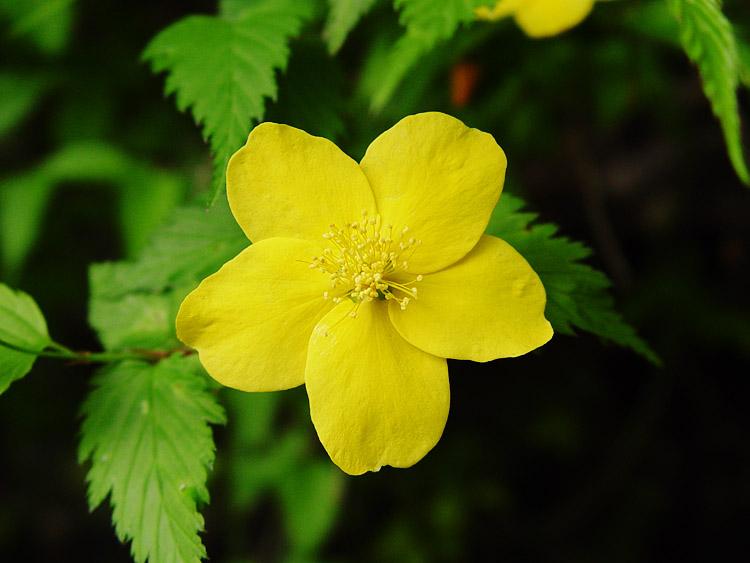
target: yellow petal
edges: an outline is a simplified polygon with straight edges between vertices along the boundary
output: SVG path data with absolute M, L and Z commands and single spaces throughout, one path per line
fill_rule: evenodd
M 483 6 L 477 7 L 474 12 L 477 19 L 491 21 L 496 21 L 513 13 L 525 0 L 499 0 L 493 7 Z
M 406 117 L 375 139 L 368 149 L 361 165 L 373 189 L 378 209 L 384 221 L 394 224 L 396 233 L 404 226 L 408 226 L 412 237 L 423 242 L 409 260 L 409 271 L 422 274 L 438 270 L 455 262 L 467 254 L 480 238 L 502 190 L 507 160 L 504 153 L 491 135 L 467 127 L 460 121 L 443 113 L 431 112 Z
M 327 278 L 300 261 L 309 261 L 320 249 L 320 245 L 307 241 L 277 238 L 264 240 L 249 247 L 200 284 L 182 303 L 176 321 L 177 335 L 183 343 L 198 350 L 201 362 L 212 377 L 224 385 L 245 391 L 269 391 L 291 388 L 303 383 L 308 340 L 316 323 L 332 305 L 321 296 L 329 285 Z
M 552 36 L 563 32 L 577 25 L 585 19 L 594 7 L 594 0 L 528 0 L 519 5 L 515 13 L 516 22 L 528 36 L 537 38 Z
M 350 302 L 340 304 L 325 316 L 316 327 L 310 340 L 305 382 L 310 402 L 311 416 L 320 439 L 331 458 L 341 469 L 350 474 L 361 474 L 367 471 L 377 471 L 381 466 L 408 467 L 420 460 L 439 440 L 446 422 L 449 408 L 449 387 L 446 361 L 415 348 L 400 337 L 389 322 L 386 304 L 380 302 L 362 303 L 355 319 L 347 316 L 354 306 Z
M 363 210 L 374 212 L 374 199 L 366 178 L 356 163 L 329 140 L 313 136 L 293 127 L 272 123 L 262 123 L 251 132 L 245 145 L 232 156 L 227 169 L 227 193 L 232 212 L 248 238 L 255 242 L 272 237 L 286 237 L 319 240 L 333 222 L 340 225 L 357 220 Z
M 546 343 L 552 337 L 552 328 L 544 316 L 546 297 L 544 288 L 539 278 L 522 256 L 503 240 L 485 234 L 472 252 L 459 262 L 442 271 L 426 276 L 418 285 L 418 299 L 412 301 L 404 311 L 393 301 L 389 306 L 390 317 L 397 330 L 405 339 L 426 352 L 443 357 L 484 362 L 497 358 L 522 355 Z

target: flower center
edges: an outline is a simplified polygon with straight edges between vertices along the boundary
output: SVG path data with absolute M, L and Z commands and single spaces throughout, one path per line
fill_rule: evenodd
M 330 276 L 332 292 L 324 292 L 323 297 L 337 304 L 348 298 L 356 304 L 350 316 L 355 317 L 360 303 L 376 300 L 395 300 L 404 311 L 412 299 L 417 299 L 417 288 L 411 284 L 422 280 L 421 274 L 408 282 L 398 282 L 393 279 L 395 275 L 408 269 L 408 262 L 421 242 L 409 235 L 409 227 L 403 226 L 395 240 L 393 236 L 394 227 L 389 224 L 383 225 L 380 215 L 370 216 L 363 210 L 361 219 L 341 227 L 332 224 L 329 231 L 322 235 L 330 245 L 321 255 L 313 258 L 310 268 L 318 270 Z

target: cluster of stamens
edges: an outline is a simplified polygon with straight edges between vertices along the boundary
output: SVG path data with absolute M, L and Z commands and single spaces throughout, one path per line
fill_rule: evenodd
M 321 255 L 313 258 L 310 268 L 319 270 L 330 277 L 331 291 L 324 292 L 323 297 L 337 304 L 348 298 L 356 305 L 350 315 L 355 318 L 360 303 L 376 300 L 395 300 L 404 311 L 412 299 L 416 299 L 418 291 L 412 284 L 423 280 L 420 274 L 412 281 L 400 283 L 392 280 L 393 273 L 408 270 L 408 263 L 421 241 L 409 236 L 409 227 L 402 227 L 395 240 L 393 234 L 394 227 L 389 224 L 383 225 L 379 215 L 368 217 L 367 211 L 363 211 L 361 220 L 339 227 L 333 224 L 323 236 L 330 244 Z

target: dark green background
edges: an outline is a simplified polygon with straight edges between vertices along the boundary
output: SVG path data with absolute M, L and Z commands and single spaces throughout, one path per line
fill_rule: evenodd
M 601 5 L 579 29 L 551 41 L 530 41 L 508 21 L 482 31 L 460 32 L 449 45 L 426 57 L 380 115 L 369 115 L 355 88 L 364 57 L 376 37 L 398 34 L 396 15 L 382 4 L 359 25 L 336 60 L 327 60 L 315 25 L 294 43 L 290 72 L 280 80 L 280 100 L 269 107 L 268 118 L 312 129 L 318 120 L 305 106 L 305 69 L 320 67 L 338 93 L 331 111 L 344 121 L 326 132 L 356 158 L 371 139 L 406 113 L 441 109 L 494 134 L 509 156 L 508 189 L 525 197 L 541 216 L 596 250 L 593 263 L 612 276 L 620 309 L 665 360 L 661 370 L 627 351 L 603 345 L 591 336 L 558 337 L 542 349 L 523 358 L 480 364 L 451 362 L 452 405 L 446 432 L 435 450 L 413 468 L 344 479 L 334 523 L 314 557 L 323 561 L 539 561 L 604 562 L 723 561 L 748 550 L 747 515 L 750 508 L 750 447 L 747 439 L 750 360 L 750 192 L 735 178 L 695 70 L 676 46 L 647 36 L 629 20 L 629 7 Z M 86 140 L 114 145 L 136 160 L 181 173 L 193 191 L 207 187 L 211 160 L 195 125 L 162 94 L 163 80 L 138 61 L 143 48 L 158 31 L 186 14 L 213 11 L 212 2 L 124 2 L 83 0 L 77 4 L 70 42 L 59 54 L 44 54 L 20 37 L 0 43 L 0 69 L 43 78 L 51 84 L 29 115 L 0 140 L 0 178 L 26 172 L 70 142 Z M 128 548 L 115 540 L 108 507 L 87 513 L 83 468 L 76 464 L 77 414 L 92 368 L 40 360 L 30 375 L 0 398 L 0 558 L 4 561 L 129 561 Z M 56 190 L 24 269 L 5 280 L 35 296 L 56 339 L 78 349 L 98 349 L 86 319 L 88 263 L 124 257 L 126 249 L 117 218 L 118 188 L 105 182 L 67 181 Z M 271 492 L 240 496 L 230 477 L 242 431 L 232 426 L 232 407 L 229 427 L 217 429 L 218 457 L 210 485 L 213 501 L 206 509 L 205 542 L 212 561 L 278 561 L 291 559 L 295 548 L 286 526 L 290 517 Z M 293 427 L 307 456 L 326 461 L 307 416 L 303 389 L 283 396 L 274 427 L 251 445 L 259 463 L 289 427 Z M 450 69 L 461 61 L 476 64 L 481 77 L 467 107 L 457 108 L 450 103 Z M 727 12 L 742 32 L 750 18 L 742 2 L 727 2 Z M 747 89 L 739 95 L 744 118 L 749 119 Z M 242 471 L 252 472 L 254 459 L 245 453 Z

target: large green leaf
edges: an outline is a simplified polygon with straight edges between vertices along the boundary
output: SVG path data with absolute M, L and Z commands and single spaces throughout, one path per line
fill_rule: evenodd
M 609 292 L 610 283 L 606 276 L 583 262 L 592 252 L 582 244 L 557 235 L 557 226 L 550 224 L 535 224 L 536 215 L 522 210 L 525 205 L 521 199 L 505 193 L 494 211 L 486 232 L 506 240 L 525 258 L 541 278 L 547 294 L 547 305 L 545 313 L 556 332 L 570 335 L 577 328 L 594 334 L 604 339 L 633 350 L 655 364 L 659 364 L 659 358 L 653 351 L 622 318 L 615 308 L 613 299 Z
M 297 34 L 304 20 L 312 14 L 314 3 L 309 0 L 260 0 L 249 4 L 245 10 L 239 9 L 237 1 L 227 4 L 226 17 L 190 16 L 179 21 L 161 32 L 150 42 L 143 55 L 155 72 L 167 71 L 166 94 L 175 93 L 178 108 L 183 112 L 190 107 L 196 122 L 201 125 L 204 137 L 209 140 L 214 157 L 213 197 L 223 189 L 225 168 L 231 154 L 239 148 L 248 134 L 254 121 L 262 120 L 266 98 L 275 99 L 277 90 L 275 71 L 285 68 L 289 54 L 287 44 L 289 39 Z
M 750 185 L 750 175 L 745 160 L 741 139 L 741 126 L 736 93 L 740 78 L 740 62 L 737 44 L 731 24 L 721 11 L 721 3 L 717 0 L 668 0 L 672 11 L 679 24 L 681 42 L 689 58 L 697 65 L 701 75 L 704 91 L 711 104 L 714 113 L 720 121 L 731 162 L 737 174 L 743 183 Z
M 197 562 L 207 555 L 199 535 L 205 524 L 197 508 L 210 500 L 205 480 L 214 460 L 214 446 L 210 424 L 224 423 L 224 415 L 195 357 L 171 357 L 155 365 L 138 362 L 126 362 L 103 369 L 94 380 L 94 388 L 83 405 L 84 418 L 79 454 L 79 462 L 91 461 L 91 466 L 87 476 L 89 505 L 93 511 L 109 495 L 117 537 L 122 541 L 132 541 L 131 552 L 136 562 L 167 563 Z
M 24 376 L 31 368 L 37 356 L 34 352 L 41 352 L 50 342 L 44 317 L 33 299 L 28 295 L 20 291 L 15 291 L 3 284 L 0 284 L 0 395 L 6 390 L 12 382 Z

